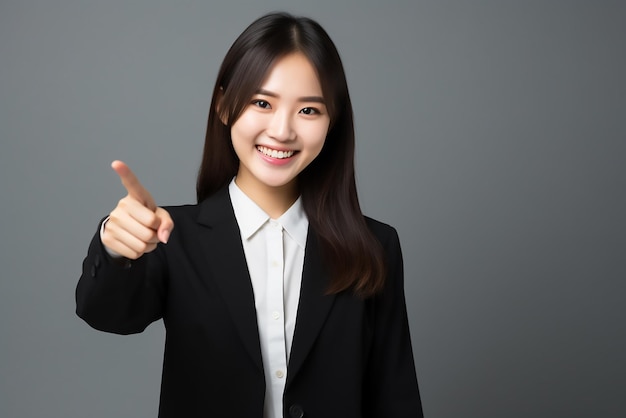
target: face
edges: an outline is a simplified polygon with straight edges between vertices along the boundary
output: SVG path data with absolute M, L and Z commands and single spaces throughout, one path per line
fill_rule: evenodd
M 231 131 L 232 143 L 240 162 L 236 182 L 244 192 L 253 191 L 257 193 L 264 190 L 274 194 L 284 191 L 290 193 L 297 191 L 297 177 L 319 154 L 323 146 L 330 123 L 330 119 L 325 105 L 321 86 L 314 68 L 306 57 L 299 53 L 293 53 L 277 61 L 260 88 L 251 98 L 249 103 L 239 118 L 233 125 Z

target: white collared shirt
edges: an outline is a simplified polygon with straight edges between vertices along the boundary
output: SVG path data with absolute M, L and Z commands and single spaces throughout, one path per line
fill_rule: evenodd
M 282 399 L 287 373 L 287 366 L 292 343 L 299 299 L 308 227 L 308 220 L 303 209 L 300 198 L 281 216 L 277 220 L 272 219 L 236 185 L 233 178 L 229 186 L 229 192 L 235 215 L 240 231 L 245 255 L 254 293 L 258 327 L 266 384 L 264 418 L 282 418 Z

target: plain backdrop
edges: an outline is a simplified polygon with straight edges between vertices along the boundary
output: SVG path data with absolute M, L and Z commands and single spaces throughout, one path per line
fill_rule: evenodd
M 621 1 L 340 1 L 332 0 L 298 1 L 1 0 L 0 13 L 0 416 L 72 418 L 156 417 L 164 337 L 163 323 L 157 322 L 140 335 L 124 337 L 95 331 L 75 316 L 74 290 L 88 245 L 100 218 L 112 209 L 125 192 L 109 164 L 118 157 L 130 165 L 160 205 L 193 203 L 210 95 L 219 64 L 235 37 L 256 17 L 277 9 L 317 18 L 334 39 L 344 61 L 356 115 L 358 187 L 364 212 L 399 229 L 405 258 L 407 299 L 417 368 L 426 418 L 626 417 L 626 4 Z

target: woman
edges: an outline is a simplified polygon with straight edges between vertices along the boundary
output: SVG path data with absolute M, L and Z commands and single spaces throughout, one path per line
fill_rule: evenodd
M 403 286 L 402 256 L 395 229 L 361 215 L 354 179 L 354 136 L 352 111 L 343 68 L 334 44 L 317 22 L 284 14 L 271 14 L 254 21 L 237 39 L 225 57 L 213 91 L 203 158 L 197 185 L 198 205 L 159 208 L 124 162 L 112 163 L 128 192 L 102 224 L 90 246 L 76 294 L 78 315 L 96 329 L 123 334 L 136 333 L 162 317 L 166 328 L 166 337 L 159 417 L 418 417 L 422 415 L 407 320 Z

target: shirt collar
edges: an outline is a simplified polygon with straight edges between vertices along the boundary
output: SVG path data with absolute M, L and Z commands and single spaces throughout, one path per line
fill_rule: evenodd
M 229 192 L 235 215 L 243 238 L 248 239 L 253 235 L 270 220 L 269 215 L 265 212 L 237 186 L 233 177 L 229 185 Z M 300 197 L 299 197 L 288 210 L 276 220 L 295 242 L 303 249 L 305 249 L 308 229 L 308 220 L 304 211 Z
M 280 217 L 277 220 L 282 226 L 285 232 L 303 249 L 305 249 L 308 229 L 308 220 L 302 204 L 301 195 L 288 210 Z

